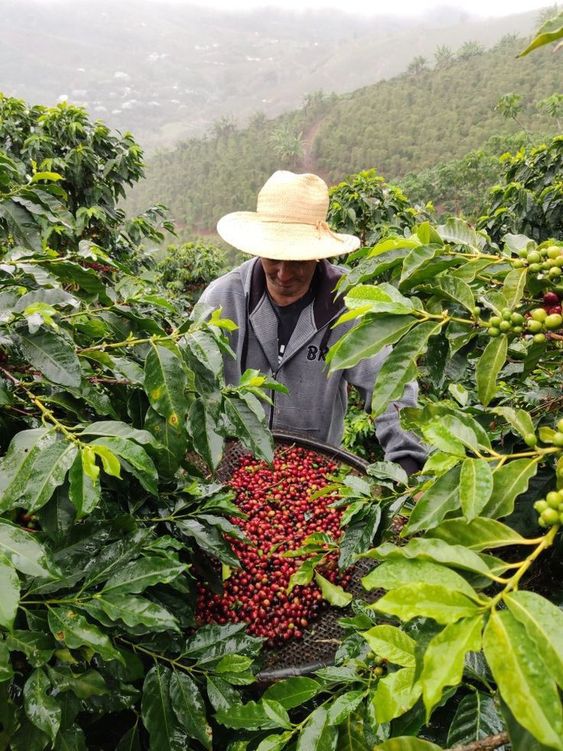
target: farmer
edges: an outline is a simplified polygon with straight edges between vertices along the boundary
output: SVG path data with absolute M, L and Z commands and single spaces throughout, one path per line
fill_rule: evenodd
M 357 387 L 368 406 L 376 376 L 391 348 L 386 349 L 348 369 L 328 374 L 324 359 L 329 346 L 354 324 L 333 325 L 345 309 L 342 298 L 337 298 L 333 289 L 344 270 L 328 262 L 328 258 L 346 254 L 358 248 L 360 241 L 354 236 L 332 232 L 326 222 L 329 200 L 327 184 L 314 174 L 297 174 L 287 171 L 276 171 L 258 193 L 257 212 L 232 212 L 218 221 L 217 230 L 221 237 L 236 248 L 254 257 L 211 283 L 200 298 L 201 302 L 222 309 L 222 315 L 236 322 L 239 328 L 232 334 L 231 345 L 236 353 L 236 359 L 225 357 L 225 375 L 227 383 L 236 384 L 246 368 L 254 368 L 273 377 L 288 388 L 288 394 L 272 392 L 273 406 L 265 405 L 271 429 L 299 434 L 338 447 L 342 439 L 349 384 Z M 414 382 L 407 384 L 401 399 L 390 404 L 386 412 L 375 420 L 376 436 L 384 450 L 386 459 L 401 464 L 408 473 L 419 470 L 425 458 L 425 451 L 414 436 L 400 428 L 399 408 L 416 404 L 417 386 Z

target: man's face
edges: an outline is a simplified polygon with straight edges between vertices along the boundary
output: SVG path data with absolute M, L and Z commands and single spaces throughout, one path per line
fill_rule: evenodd
M 317 265 L 317 260 L 303 261 L 282 261 L 260 258 L 265 274 L 268 291 L 275 302 L 281 306 L 291 304 L 307 293 Z

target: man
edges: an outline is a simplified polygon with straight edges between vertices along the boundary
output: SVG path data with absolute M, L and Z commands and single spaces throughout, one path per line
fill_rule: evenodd
M 345 324 L 333 330 L 333 325 L 344 310 L 343 300 L 335 295 L 334 288 L 343 271 L 325 259 L 354 251 L 361 244 L 357 237 L 332 232 L 326 222 L 329 200 L 327 184 L 315 175 L 278 171 L 273 174 L 259 192 L 256 212 L 234 212 L 223 217 L 217 224 L 218 234 L 231 245 L 255 257 L 211 283 L 200 298 L 202 303 L 221 308 L 223 316 L 236 322 L 239 328 L 233 333 L 231 343 L 237 359 L 225 358 L 225 376 L 228 383 L 237 383 L 245 368 L 256 368 L 287 386 L 288 394 L 273 393 L 274 406 L 265 405 L 271 429 L 300 434 L 334 446 L 340 446 L 347 404 L 348 384 L 358 387 L 368 407 L 376 375 L 389 352 L 389 348 L 349 369 L 328 375 L 324 359 L 328 349 L 352 324 Z M 398 462 L 410 473 L 419 469 L 425 458 L 425 451 L 414 436 L 401 429 L 398 414 L 402 406 L 415 406 L 417 385 L 409 383 L 401 400 L 393 403 L 376 421 L 376 435 L 388 460 Z

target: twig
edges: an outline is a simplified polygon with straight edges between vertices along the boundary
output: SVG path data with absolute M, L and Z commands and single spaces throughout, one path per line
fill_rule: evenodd
M 465 745 L 457 745 L 445 751 L 493 751 L 498 748 L 509 742 L 509 738 L 508 733 L 504 732 L 498 734 L 486 737 L 480 740 L 475 741 Z

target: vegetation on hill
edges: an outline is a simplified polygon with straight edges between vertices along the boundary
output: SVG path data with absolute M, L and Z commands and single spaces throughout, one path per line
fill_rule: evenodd
M 129 203 L 134 210 L 157 199 L 168 205 L 181 233 L 188 239 L 199 233 L 213 232 L 218 217 L 231 210 L 254 209 L 257 191 L 275 169 L 283 168 L 320 173 L 331 185 L 360 170 L 373 168 L 392 181 L 454 159 L 461 159 L 472 150 L 479 149 L 494 136 L 487 149 L 492 156 L 504 149 L 505 138 L 521 130 L 520 126 L 494 109 L 505 92 L 517 92 L 521 98 L 519 117 L 533 137 L 556 131 L 556 119 L 536 105 L 554 93 L 560 82 L 560 62 L 547 50 L 541 50 L 514 65 L 514 57 L 523 46 L 523 39 L 506 38 L 489 51 L 471 51 L 437 62 L 435 69 L 400 76 L 341 97 L 326 97 L 320 91 L 310 97 L 303 108 L 272 121 L 258 116 L 246 129 L 238 130 L 233 122 L 227 122 L 219 132 L 205 139 L 192 139 L 170 152 L 153 157 L 147 168 L 147 179 L 135 189 Z M 465 184 L 459 185 L 459 194 L 448 197 L 452 204 L 468 205 L 463 196 Z

